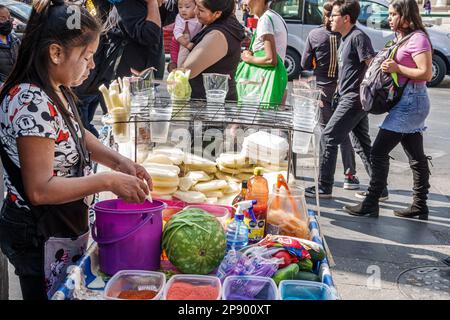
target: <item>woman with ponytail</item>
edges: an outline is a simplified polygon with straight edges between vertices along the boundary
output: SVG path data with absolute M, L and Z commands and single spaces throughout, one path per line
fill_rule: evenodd
M 75 99 L 70 87 L 78 85 L 88 77 L 90 70 L 94 68 L 93 57 L 98 45 L 101 28 L 97 20 L 84 9 L 77 6 L 70 7 L 61 0 L 36 0 L 19 50 L 17 62 L 0 93 L 0 153 L 5 172 L 5 181 L 7 193 L 0 215 L 0 246 L 19 276 L 23 299 L 43 300 L 52 297 L 68 266 L 77 260 L 86 248 L 89 233 L 88 214 L 89 197 L 97 192 L 110 191 L 129 202 L 143 202 L 152 186 L 150 177 L 144 168 L 104 146 L 90 133 L 82 127 L 76 107 Z M 91 160 L 111 168 L 113 172 L 90 175 Z
M 430 102 L 425 82 L 432 80 L 432 53 L 433 49 L 427 32 L 421 18 L 418 5 L 415 0 L 391 0 L 389 7 L 389 23 L 392 31 L 396 32 L 397 42 L 409 34 L 410 38 L 400 45 L 393 58 L 385 60 L 381 65 L 381 70 L 386 73 L 393 74 L 398 74 L 398 82 L 404 89 L 401 99 L 389 112 L 382 124 L 372 147 L 371 154 L 372 173 L 368 192 L 359 193 L 359 197 L 365 197 L 364 201 L 354 206 L 345 206 L 344 210 L 355 216 L 366 216 L 379 217 L 379 203 L 382 192 L 386 187 L 389 170 L 389 154 L 400 142 L 408 158 L 413 175 L 413 202 L 407 208 L 394 210 L 394 216 L 409 218 L 417 217 L 422 220 L 427 220 L 429 212 L 427 204 L 428 194 L 430 186 L 429 181 L 430 172 L 428 162 L 431 158 L 424 153 L 423 133 L 426 129 L 425 121 L 430 111 Z

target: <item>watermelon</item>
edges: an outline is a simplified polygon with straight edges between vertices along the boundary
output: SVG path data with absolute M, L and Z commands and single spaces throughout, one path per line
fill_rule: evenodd
M 216 217 L 201 209 L 193 208 L 189 208 L 182 211 L 171 217 L 164 227 L 162 245 L 170 262 L 182 273 L 197 274 L 208 274 L 218 267 L 225 256 L 226 246 L 226 238 L 225 233 L 220 223 Z

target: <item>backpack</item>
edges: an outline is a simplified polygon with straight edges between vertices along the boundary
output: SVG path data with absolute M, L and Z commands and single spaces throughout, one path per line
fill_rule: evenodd
M 404 89 L 409 81 L 409 78 L 404 86 L 400 87 L 398 81 L 398 77 L 397 73 L 386 73 L 381 70 L 381 64 L 388 59 L 393 59 L 398 48 L 412 36 L 416 32 L 412 32 L 397 42 L 389 42 L 375 57 L 370 64 L 365 74 L 360 87 L 360 97 L 363 110 L 372 114 L 382 114 L 390 111 L 401 99 Z

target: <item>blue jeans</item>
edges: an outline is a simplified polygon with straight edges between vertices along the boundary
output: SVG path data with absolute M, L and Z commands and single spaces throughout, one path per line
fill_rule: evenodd
M 90 96 L 81 97 L 80 100 L 81 101 L 79 109 L 80 111 L 80 116 L 84 126 L 86 130 L 90 131 L 94 136 L 99 137 L 99 134 L 95 127 L 91 123 L 96 112 L 96 110 L 100 102 L 100 95 L 94 95 Z

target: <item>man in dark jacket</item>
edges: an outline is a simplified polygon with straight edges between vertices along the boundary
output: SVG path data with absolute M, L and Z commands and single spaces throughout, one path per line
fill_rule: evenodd
M 0 86 L 4 82 L 11 71 L 16 61 L 19 47 L 20 45 L 20 39 L 12 33 L 13 27 L 11 15 L 9 9 L 5 6 L 0 4 Z
M 155 75 L 156 78 L 163 79 L 165 59 L 164 61 L 163 39 L 159 9 L 162 0 L 109 0 L 114 8 L 108 20 L 117 22 L 101 39 L 99 48 L 94 58 L 96 66 L 86 81 L 76 89 L 77 94 L 81 101 L 81 117 L 85 127 L 98 137 L 98 132 L 91 123 L 101 97 L 97 87 L 102 84 L 108 85 L 110 81 L 118 77 L 131 76 L 131 68 L 140 71 L 152 67 L 158 70 Z M 101 5 L 108 6 L 107 0 L 95 0 L 94 4 L 97 8 Z
M 164 66 L 165 62 L 164 58 L 162 25 L 159 10 L 162 0 L 123 0 L 113 5 L 116 7 L 119 17 L 119 27 L 124 32 L 126 41 L 128 42 L 124 49 L 122 58 L 118 67 L 117 76 L 121 77 L 130 75 L 130 68 L 140 71 L 150 67 L 155 67 L 158 71 L 155 76 L 162 79 L 164 72 Z

